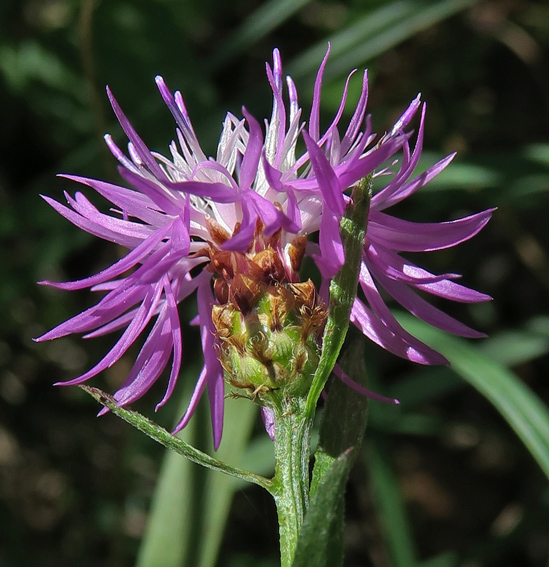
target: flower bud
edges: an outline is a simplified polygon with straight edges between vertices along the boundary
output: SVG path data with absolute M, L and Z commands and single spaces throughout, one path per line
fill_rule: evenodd
M 212 315 L 220 348 L 219 357 L 225 372 L 225 380 L 241 394 L 251 398 L 261 405 L 271 406 L 277 396 L 303 396 L 307 394 L 318 364 L 320 352 L 319 342 L 328 313 L 321 299 L 317 296 L 314 284 L 309 280 L 302 283 L 288 283 L 262 286 L 262 291 L 254 306 L 244 312 L 234 302 L 214 306 Z

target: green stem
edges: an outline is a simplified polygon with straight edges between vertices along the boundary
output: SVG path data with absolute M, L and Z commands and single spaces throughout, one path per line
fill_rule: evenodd
M 113 413 L 151 438 L 168 448 L 186 457 L 190 460 L 205 467 L 258 485 L 273 493 L 272 481 L 254 473 L 227 464 L 196 449 L 137 412 L 121 408 L 113 397 L 96 388 L 82 385 L 79 387 L 89 394 Z
M 345 339 L 349 324 L 351 310 L 356 296 L 363 250 L 364 246 L 372 188 L 372 173 L 353 187 L 352 195 L 340 223 L 340 231 L 345 253 L 345 263 L 330 283 L 330 300 L 328 318 L 324 332 L 321 358 L 308 395 L 307 408 L 308 415 L 313 419 L 315 413 L 318 400 L 335 364 Z
M 305 399 L 298 398 L 283 404 L 282 409 L 278 411 L 275 420 L 275 435 L 274 444 L 276 468 L 272 486 L 278 515 L 280 537 L 281 567 L 291 567 L 299 535 L 309 500 L 309 470 L 310 438 L 312 422 L 305 414 Z

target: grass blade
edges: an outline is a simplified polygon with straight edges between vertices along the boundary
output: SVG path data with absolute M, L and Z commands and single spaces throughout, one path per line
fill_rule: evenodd
M 399 484 L 379 437 L 375 440 L 371 440 L 366 444 L 364 453 L 364 463 L 368 469 L 372 495 L 381 524 L 386 545 L 393 567 L 414 567 L 417 563 L 417 559 L 412 532 Z
M 541 401 L 513 372 L 484 354 L 464 340 L 446 334 L 407 314 L 400 313 L 397 318 L 408 331 L 440 352 L 449 360 L 454 371 L 472 385 L 492 403 L 518 435 L 549 479 L 549 411 Z

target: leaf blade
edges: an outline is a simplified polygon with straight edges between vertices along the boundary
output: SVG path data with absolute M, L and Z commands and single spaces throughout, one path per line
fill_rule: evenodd
M 407 314 L 400 313 L 397 318 L 408 331 L 440 352 L 450 361 L 452 369 L 473 386 L 491 402 L 506 420 L 522 441 L 549 479 L 549 411 L 540 400 L 513 372 L 484 354 L 464 340 L 453 337 L 431 327 Z
M 344 453 L 335 461 L 330 469 L 323 478 L 310 503 L 298 540 L 292 567 L 333 567 L 338 565 L 339 542 L 340 538 L 334 536 L 333 530 L 338 528 L 340 515 L 339 506 L 342 502 L 342 495 L 349 470 L 352 462 L 350 449 Z

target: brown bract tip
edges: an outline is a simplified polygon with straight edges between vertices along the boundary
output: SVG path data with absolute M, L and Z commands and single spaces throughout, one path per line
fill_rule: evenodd
M 253 261 L 259 268 L 265 282 L 269 284 L 278 283 L 283 283 L 286 279 L 286 273 L 282 262 L 278 254 L 270 247 L 261 251 L 254 255 Z
M 218 246 L 222 245 L 226 241 L 230 238 L 229 232 L 225 229 L 215 220 L 211 216 L 206 216 L 206 224 L 210 235 L 214 243 Z
M 301 267 L 302 262 L 305 254 L 306 249 L 307 237 L 306 235 L 303 235 L 295 237 L 289 245 L 288 244 L 287 250 L 293 272 L 298 273 Z

